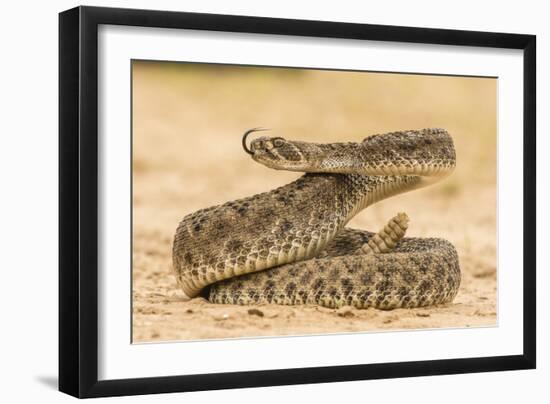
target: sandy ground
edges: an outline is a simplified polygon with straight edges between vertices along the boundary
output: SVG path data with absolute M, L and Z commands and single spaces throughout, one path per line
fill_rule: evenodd
M 352 332 L 361 331 L 453 327 L 473 327 L 497 325 L 496 222 L 496 81 L 492 79 L 446 77 L 243 68 L 227 68 L 135 62 L 133 79 L 133 342 L 139 342 Z M 273 133 L 287 138 L 322 142 L 358 141 L 370 134 L 427 127 L 444 127 L 454 136 L 457 152 L 458 167 L 451 177 L 432 187 L 388 199 L 368 208 L 353 219 L 348 226 L 376 231 L 398 211 L 406 211 L 410 217 L 409 236 L 442 237 L 451 241 L 458 250 L 463 277 L 460 291 L 452 304 L 439 307 L 385 311 L 344 308 L 336 310 L 312 306 L 289 307 L 272 305 L 251 306 L 214 305 L 201 298 L 183 302 L 171 270 L 171 245 L 176 226 L 183 216 L 198 209 L 271 189 L 297 178 L 299 174 L 270 170 L 252 161 L 241 149 L 240 138 L 243 131 L 256 126 L 273 127 Z

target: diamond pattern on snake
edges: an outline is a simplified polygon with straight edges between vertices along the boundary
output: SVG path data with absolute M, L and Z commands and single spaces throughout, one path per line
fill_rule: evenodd
M 391 309 L 420 307 L 452 302 L 459 288 L 461 276 L 457 252 L 450 242 L 437 238 L 404 238 L 409 219 L 405 213 L 396 214 L 378 233 L 348 228 L 346 224 L 359 212 L 380 200 L 429 185 L 448 176 L 456 166 L 456 156 L 452 138 L 446 130 L 429 128 L 372 135 L 360 142 L 322 144 L 263 136 L 253 139 L 247 147 L 247 137 L 260 129 L 251 129 L 244 134 L 242 141 L 244 150 L 257 162 L 272 169 L 304 172 L 303 176 L 291 183 L 270 191 L 200 210 L 184 217 L 177 228 L 173 245 L 173 268 L 179 286 L 189 299 L 201 294 L 213 303 L 248 305 L 268 303 L 287 305 L 313 304 L 333 308 L 349 305 L 359 308 Z

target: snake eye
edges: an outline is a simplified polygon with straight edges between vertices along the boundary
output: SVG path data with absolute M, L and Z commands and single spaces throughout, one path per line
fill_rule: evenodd
M 273 140 L 273 144 L 275 147 L 279 147 L 283 146 L 284 142 L 284 139 L 282 138 L 276 138 L 274 139 Z

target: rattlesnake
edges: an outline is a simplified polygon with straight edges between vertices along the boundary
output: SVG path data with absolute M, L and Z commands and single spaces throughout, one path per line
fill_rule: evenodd
M 177 229 L 173 246 L 173 267 L 179 285 L 188 299 L 201 293 L 214 303 L 239 304 L 316 304 L 334 308 L 349 305 L 359 308 L 373 307 L 383 309 L 424 306 L 449 302 L 454 299 L 461 281 L 457 251 L 449 241 L 435 238 L 403 238 L 409 218 L 403 213 L 394 216 L 378 234 L 344 227 L 346 223 L 364 208 L 382 199 L 427 185 L 448 175 L 455 167 L 455 152 L 452 138 L 444 129 L 430 129 L 403 131 L 370 136 L 359 143 L 339 143 L 321 144 L 286 140 L 280 137 L 258 137 L 247 148 L 246 137 L 257 129 L 251 129 L 243 137 L 243 147 L 255 161 L 273 169 L 306 172 L 303 176 L 293 182 L 271 191 L 197 211 L 184 217 Z

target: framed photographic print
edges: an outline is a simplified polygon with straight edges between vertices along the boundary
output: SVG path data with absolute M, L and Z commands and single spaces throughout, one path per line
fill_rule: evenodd
M 535 368 L 535 36 L 527 35 L 159 11 L 80 7 L 60 13 L 60 261 L 59 390 L 78 397 L 93 397 Z

